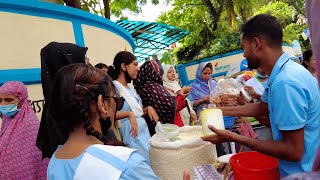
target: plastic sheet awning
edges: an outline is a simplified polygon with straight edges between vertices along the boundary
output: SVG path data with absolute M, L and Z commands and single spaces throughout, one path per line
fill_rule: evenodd
M 162 23 L 152 22 L 133 21 L 123 20 L 119 20 L 115 22 L 129 32 L 132 36 L 134 40 L 136 48 L 134 54 L 137 58 L 138 62 L 158 53 L 166 48 L 170 47 L 173 43 L 177 42 L 189 34 L 189 32 L 185 30 L 172 26 L 167 25 Z

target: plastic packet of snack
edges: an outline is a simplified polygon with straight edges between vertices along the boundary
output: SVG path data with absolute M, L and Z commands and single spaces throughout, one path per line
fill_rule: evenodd
M 203 165 L 202 165 L 194 167 L 194 180 L 223 180 L 223 175 L 219 174 L 217 170 L 215 169 L 213 165 L 209 164 L 205 164 Z
M 213 89 L 210 95 L 210 103 L 214 104 L 218 107 L 225 106 L 233 106 L 242 105 L 240 104 L 239 103 L 239 97 L 241 97 L 241 93 L 246 102 L 250 102 L 252 98 L 250 96 L 244 89 L 245 85 L 240 81 L 236 79 L 230 78 L 228 79 L 222 79 L 218 81 L 218 85 Z

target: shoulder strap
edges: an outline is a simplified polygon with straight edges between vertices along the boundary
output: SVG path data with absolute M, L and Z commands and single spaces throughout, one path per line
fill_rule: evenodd
M 88 179 L 101 180 L 105 179 L 112 180 L 118 180 L 122 174 L 129 166 L 127 162 L 131 154 L 135 150 L 127 148 L 116 146 L 95 145 L 88 148 L 85 153 L 80 163 L 75 172 L 74 179 Z
M 106 163 L 110 164 L 118 169 L 122 171 L 124 171 L 128 168 L 127 161 L 131 153 L 131 151 L 130 154 L 127 154 L 127 158 L 125 160 L 123 157 L 122 159 L 120 154 L 110 153 L 110 150 L 109 152 L 104 149 L 101 149 L 95 146 L 91 146 L 86 152 L 99 159 L 105 162 Z M 122 150 L 117 150 L 120 151 Z
M 124 98 L 127 102 L 130 108 L 135 115 L 137 117 L 141 117 L 143 114 L 143 110 L 141 106 L 142 105 L 138 103 L 135 99 L 122 84 L 115 80 L 112 82 L 117 85 L 118 87 L 119 85 L 120 91 L 120 95 L 124 97 Z

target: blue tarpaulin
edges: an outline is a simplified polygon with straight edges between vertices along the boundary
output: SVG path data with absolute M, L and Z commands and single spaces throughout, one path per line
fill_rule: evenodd
M 162 23 L 152 22 L 133 21 L 123 20 L 119 20 L 115 22 L 120 26 L 121 26 L 129 32 L 133 38 L 135 43 L 136 48 L 134 54 L 137 58 L 138 61 L 140 61 L 150 57 L 151 56 L 156 54 L 160 51 L 163 50 L 188 35 L 189 33 L 188 31 L 172 26 L 167 25 Z

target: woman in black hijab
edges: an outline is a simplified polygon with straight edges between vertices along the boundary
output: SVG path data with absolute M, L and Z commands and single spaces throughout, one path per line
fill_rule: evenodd
M 71 64 L 80 63 L 87 63 L 86 53 L 88 48 L 69 43 L 64 43 L 52 42 L 41 49 L 41 79 L 43 91 L 45 102 L 44 108 L 42 114 L 41 121 L 36 144 L 38 148 L 42 151 L 42 158 L 48 157 L 50 158 L 55 151 L 58 145 L 63 145 L 68 138 L 68 134 L 63 131 L 63 127 L 58 128 L 54 121 L 52 116 L 48 110 L 52 98 L 51 95 L 52 86 L 57 72 L 61 67 Z

